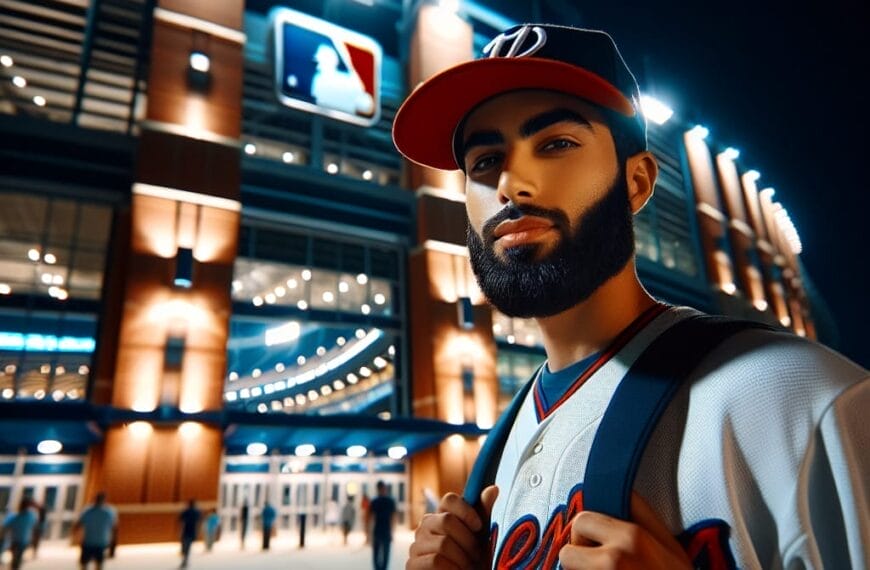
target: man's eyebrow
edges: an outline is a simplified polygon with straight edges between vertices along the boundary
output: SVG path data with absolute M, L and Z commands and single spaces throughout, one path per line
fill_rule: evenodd
M 504 143 L 504 137 L 499 131 L 493 130 L 489 130 L 487 131 L 478 131 L 471 133 L 468 137 L 462 144 L 460 156 L 465 156 L 470 149 L 476 146 L 484 146 L 495 145 Z
M 521 125 L 519 132 L 522 137 L 526 138 L 554 124 L 566 121 L 573 122 L 587 128 L 592 128 L 591 122 L 577 112 L 566 108 L 557 108 L 532 117 Z

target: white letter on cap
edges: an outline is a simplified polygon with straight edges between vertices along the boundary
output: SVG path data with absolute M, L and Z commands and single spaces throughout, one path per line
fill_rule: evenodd
M 546 42 L 546 33 L 544 29 L 538 26 L 523 26 L 514 32 L 508 35 L 501 33 L 488 43 L 483 49 L 483 53 L 491 57 L 523 57 L 532 55 L 543 47 Z M 517 52 L 525 41 L 530 31 L 535 33 L 537 38 L 534 44 L 524 52 L 518 54 Z M 509 45 L 506 53 L 502 54 L 501 52 L 506 43 Z

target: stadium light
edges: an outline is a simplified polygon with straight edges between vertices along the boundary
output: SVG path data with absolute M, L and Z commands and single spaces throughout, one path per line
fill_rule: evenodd
M 641 94 L 640 99 L 641 110 L 645 117 L 659 125 L 661 125 L 668 121 L 673 115 L 674 111 L 668 106 L 654 97 L 645 94 Z

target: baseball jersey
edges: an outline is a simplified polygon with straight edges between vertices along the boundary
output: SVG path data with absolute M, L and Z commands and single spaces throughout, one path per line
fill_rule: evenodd
M 684 546 L 695 563 L 707 568 L 870 568 L 867 540 L 870 534 L 870 427 L 859 418 L 870 409 L 870 379 L 866 370 L 821 345 L 786 332 L 751 329 L 735 334 L 709 353 L 675 395 L 652 434 L 640 463 L 634 487 Z M 602 416 L 619 382 L 644 349 L 668 327 L 697 312 L 692 309 L 672 307 L 630 327 L 558 400 L 548 406 L 537 389 L 529 391 L 512 426 L 495 475 L 500 492 L 493 507 L 490 532 L 494 568 L 557 568 L 559 549 L 570 541 L 570 521 L 582 508 L 583 478 L 590 449 Z

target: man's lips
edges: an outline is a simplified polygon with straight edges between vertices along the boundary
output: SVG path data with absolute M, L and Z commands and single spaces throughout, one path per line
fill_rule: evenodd
M 504 246 L 516 246 L 533 240 L 553 228 L 553 223 L 545 218 L 533 216 L 524 216 L 515 220 L 507 220 L 498 224 L 492 234 L 495 241 L 500 240 Z

